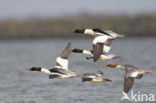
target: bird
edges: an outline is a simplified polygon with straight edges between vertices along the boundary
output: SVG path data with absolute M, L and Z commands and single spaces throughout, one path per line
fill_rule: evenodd
M 106 30 L 106 32 L 100 29 L 96 28 L 94 29 L 77 29 L 72 32 L 77 33 L 85 33 L 83 34 L 94 36 L 93 43 L 93 50 L 92 48 L 93 58 L 94 58 L 93 61 L 96 62 L 102 54 L 106 55 L 109 54 L 111 47 L 112 43 L 112 39 L 113 40 L 119 37 L 124 37 L 124 35 L 118 34 L 110 30 Z
M 111 46 L 112 42 L 112 40 L 119 38 L 125 37 L 125 35 L 121 34 L 119 34 L 111 30 L 102 30 L 98 28 L 91 29 L 87 28 L 89 29 L 76 29 L 72 32 L 75 33 L 82 33 L 86 35 L 95 36 L 93 37 L 98 36 L 105 36 L 103 35 L 108 36 L 112 36 L 112 39 L 107 40 L 107 41 L 104 46 L 104 49 L 108 51 L 110 51 Z
M 56 64 L 52 69 L 48 69 L 41 67 L 32 67 L 29 69 L 26 70 L 35 71 L 39 71 L 49 75 L 49 78 L 52 79 L 56 78 L 61 79 L 68 78 L 72 78 L 81 76 L 81 74 L 77 72 L 73 71 L 70 71 L 68 68 L 68 58 L 72 50 L 72 46 L 70 42 L 69 42 L 65 48 L 60 55 L 60 57 L 59 55 L 56 59 Z
M 75 33 L 82 33 L 86 35 L 95 36 L 104 36 L 105 35 L 114 37 L 114 39 L 121 38 L 121 37 L 125 37 L 125 35 L 121 34 L 119 34 L 111 30 L 102 30 L 98 28 L 89 29 L 91 28 L 87 28 L 85 29 L 76 29 L 72 32 Z
M 90 81 L 91 82 L 113 82 L 111 80 L 103 78 L 103 74 L 105 74 L 101 71 L 99 69 L 97 73 L 84 73 L 82 76 L 82 82 Z
M 76 48 L 71 51 L 75 53 L 80 53 L 86 55 L 86 59 L 93 59 L 93 52 L 88 50 L 84 50 Z M 119 56 L 113 55 L 115 54 L 108 53 L 107 55 L 101 54 L 101 55 L 99 59 L 100 60 L 104 60 L 102 61 L 115 59 L 117 58 L 121 59 L 121 57 Z
M 111 48 L 112 40 L 119 38 L 125 37 L 125 35 L 121 34 L 119 34 L 111 30 L 102 30 L 98 28 L 91 29 L 87 28 L 89 29 L 77 29 L 72 32 L 75 33 L 84 33 L 86 35 L 95 36 L 93 37 L 98 36 L 104 36 L 104 35 L 108 36 L 112 36 L 112 39 L 107 40 L 103 48 L 104 48 L 105 51 L 109 52 Z
M 127 94 L 130 90 L 132 87 L 134 83 L 134 79 L 141 79 L 143 76 L 144 75 L 152 72 L 150 71 L 146 71 L 141 68 L 131 65 L 127 64 L 123 65 L 117 64 L 109 64 L 103 67 L 117 68 L 122 70 L 126 72 L 124 78 L 124 86 L 123 95 L 124 95 L 121 99 L 121 100 L 125 100 L 126 99 L 130 100 L 130 99 Z

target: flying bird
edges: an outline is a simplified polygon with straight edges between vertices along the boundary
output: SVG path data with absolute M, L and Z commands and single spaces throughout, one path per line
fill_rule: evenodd
M 152 72 L 150 71 L 146 71 L 141 68 L 131 65 L 127 64 L 126 65 L 114 64 L 109 64 L 103 67 L 117 68 L 122 70 L 126 72 L 124 78 L 124 89 L 123 94 L 124 96 L 120 99 L 122 100 L 126 99 L 130 100 L 127 94 L 129 92 L 133 85 L 134 81 L 134 79 L 141 79 L 143 76 L 144 75 Z
M 97 73 L 84 73 L 82 76 L 82 82 L 88 81 L 93 82 L 111 82 L 111 80 L 103 78 L 103 74 L 105 74 L 101 71 L 99 69 Z
M 80 53 L 86 55 L 86 59 L 93 59 L 93 52 L 91 51 L 79 49 L 76 48 L 71 51 L 75 53 Z M 107 55 L 101 54 L 100 58 L 97 60 L 104 60 L 102 61 L 115 59 L 117 58 L 121 59 L 121 57 L 119 56 L 113 55 L 115 54 L 108 53 Z
M 77 29 L 72 32 L 77 33 L 82 33 L 86 35 L 94 36 L 95 38 L 93 40 L 93 47 L 92 51 L 93 57 L 94 62 L 95 62 L 99 59 L 101 55 L 109 55 L 111 54 L 110 51 L 112 43 L 112 39 L 113 40 L 120 37 L 124 37 L 124 35 L 120 34 L 118 34 L 110 30 L 103 30 L 96 28 L 94 29 Z M 91 57 L 90 59 L 92 59 Z
M 69 78 L 78 77 L 82 74 L 78 74 L 80 73 L 74 71 L 70 71 L 68 68 L 68 58 L 72 50 L 72 48 L 71 43 L 68 43 L 67 45 L 60 55 L 60 57 L 59 55 L 56 59 L 56 64 L 52 69 L 48 69 L 40 67 L 33 67 L 29 69 L 26 70 L 35 71 L 39 71 L 49 75 L 50 80 L 51 79 L 56 78 L 62 79 L 65 78 Z
M 111 30 L 102 30 L 98 28 L 89 29 L 91 28 L 87 28 L 85 29 L 76 29 L 72 32 L 75 33 L 82 33 L 86 35 L 95 36 L 104 36 L 105 35 L 114 37 L 114 39 L 121 38 L 121 37 L 125 37 L 125 35 L 121 34 L 119 34 Z

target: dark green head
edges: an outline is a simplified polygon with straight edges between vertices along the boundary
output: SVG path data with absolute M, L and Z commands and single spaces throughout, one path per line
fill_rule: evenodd
M 35 71 L 41 71 L 41 67 L 32 67 L 26 70 Z
M 75 33 L 84 33 L 85 30 L 83 29 L 76 29 L 72 32 Z

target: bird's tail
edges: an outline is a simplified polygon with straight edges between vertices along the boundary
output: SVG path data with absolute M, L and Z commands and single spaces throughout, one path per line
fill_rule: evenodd
M 108 79 L 104 79 L 101 81 L 106 82 L 112 82 L 112 80 Z
M 146 70 L 144 73 L 144 74 L 153 73 L 153 71 L 151 70 Z
M 126 36 L 122 34 L 120 34 L 119 33 L 118 37 L 122 38 Z
M 83 75 L 82 74 L 75 71 L 72 71 L 72 72 L 75 78 L 76 77 L 82 77 Z
M 121 59 L 123 58 L 120 56 L 115 56 L 115 60 L 116 58 Z

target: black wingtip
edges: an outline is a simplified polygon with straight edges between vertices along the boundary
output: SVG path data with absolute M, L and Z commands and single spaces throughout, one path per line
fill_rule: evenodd
M 98 61 L 96 60 L 98 59 L 93 59 L 94 62 Z
M 109 82 L 111 82 L 113 81 L 109 79 L 105 79 Z

